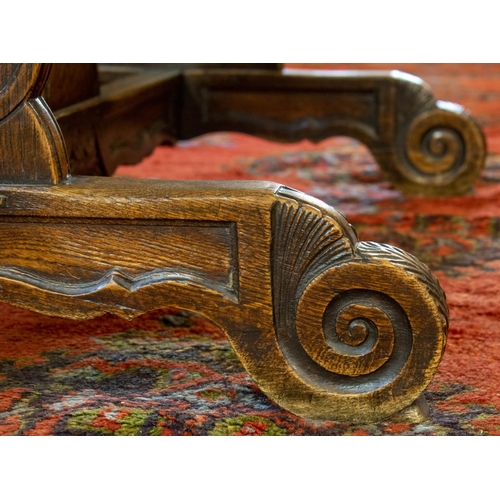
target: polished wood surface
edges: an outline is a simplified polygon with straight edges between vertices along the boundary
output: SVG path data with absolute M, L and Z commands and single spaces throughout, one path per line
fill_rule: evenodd
M 2 183 L 21 183 L 38 184 L 57 183 L 68 175 L 68 162 L 63 139 L 57 123 L 52 113 L 40 95 L 50 71 L 50 64 L 0 64 L 0 177 Z
M 191 70 L 185 72 L 185 108 L 181 116 L 180 138 L 184 139 L 219 130 L 243 132 L 277 141 L 293 142 L 305 139 L 317 142 L 335 135 L 355 137 L 369 148 L 387 177 L 397 188 L 407 192 L 429 195 L 444 195 L 459 194 L 468 192 L 485 162 L 485 141 L 482 131 L 473 118 L 460 106 L 436 100 L 430 88 L 419 78 L 401 72 L 284 70 L 280 72 L 233 71 L 213 72 Z
M 251 134 L 275 141 L 294 142 L 306 139 L 316 142 L 334 135 L 343 135 L 357 138 L 370 149 L 386 176 L 400 190 L 425 195 L 454 195 L 469 192 L 484 164 L 486 151 L 483 133 L 471 115 L 457 104 L 436 100 L 429 86 L 419 78 L 399 71 L 324 71 L 283 69 L 275 65 L 248 65 L 244 68 L 229 68 L 225 65 L 139 65 L 99 65 L 98 77 L 101 85 L 99 95 L 57 111 L 56 116 L 67 143 L 72 171 L 74 175 L 111 175 L 118 165 L 136 163 L 160 143 L 173 144 L 177 141 L 216 131 L 233 131 Z M 71 83 L 62 77 L 69 72 L 66 68 L 60 77 L 63 96 L 67 94 L 66 86 Z M 49 83 L 53 92 L 57 74 Z M 89 87 L 87 71 L 83 87 Z
M 91 98 L 98 96 L 100 92 L 100 84 L 97 65 L 92 63 L 66 64 L 59 63 L 57 64 L 52 64 L 49 76 L 44 88 L 42 95 L 47 102 L 53 112 Z
M 445 346 L 449 315 L 443 291 L 426 266 L 412 256 L 392 246 L 359 241 L 351 226 L 339 212 L 318 200 L 287 187 L 267 182 L 197 182 L 142 180 L 62 175 L 40 181 L 40 173 L 50 172 L 58 149 L 40 155 L 32 149 L 34 157 L 20 176 L 19 158 L 0 162 L 0 178 L 9 180 L 0 184 L 0 236 L 4 243 L 0 249 L 0 300 L 47 314 L 83 319 L 110 312 L 127 319 L 167 305 L 199 312 L 216 322 L 225 331 L 239 359 L 262 390 L 281 406 L 303 417 L 354 422 L 372 422 L 390 418 L 396 421 L 419 421 L 426 418 L 426 405 L 421 395 L 435 373 Z M 0 65 L 9 101 L 25 106 L 40 97 L 43 66 L 28 65 L 23 70 L 29 77 L 21 81 L 9 77 L 14 69 Z M 22 146 L 31 141 L 32 127 L 26 124 L 5 137 Z M 58 131 L 57 144 L 65 145 L 58 129 L 43 127 L 37 132 L 46 142 Z M 54 121 L 48 106 L 40 99 L 49 124 Z M 8 126 L 10 114 L 0 127 Z M 0 156 L 11 152 L 1 148 Z

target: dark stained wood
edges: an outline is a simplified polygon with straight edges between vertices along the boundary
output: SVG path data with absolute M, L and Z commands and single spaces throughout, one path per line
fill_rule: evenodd
M 279 71 L 283 68 L 283 64 L 277 63 L 126 63 L 116 64 L 117 63 L 105 65 L 105 66 L 126 67 L 134 67 L 141 70 L 146 69 L 158 69 L 170 71 L 174 70 L 179 71 L 183 71 L 191 69 L 213 70 L 228 69 L 259 70 L 272 70 Z
M 180 73 L 174 72 L 154 71 L 140 72 L 118 72 L 121 78 L 111 79 L 100 87 L 100 92 L 98 96 L 59 110 L 55 115 L 66 141 L 72 175 L 111 175 L 118 165 L 138 163 L 143 157 L 151 153 L 158 144 L 175 141 L 180 102 L 179 95 L 181 87 Z
M 58 182 L 67 177 L 68 168 L 66 152 L 60 130 L 50 110 L 40 95 L 50 70 L 50 64 L 0 64 L 0 179 L 5 183 L 49 184 Z
M 446 339 L 447 310 L 443 292 L 424 264 L 400 250 L 375 243 L 359 243 L 347 222 L 338 212 L 317 200 L 277 184 L 262 182 L 174 182 L 151 180 L 76 178 L 52 187 L 2 186 L 0 192 L 7 200 L 0 226 L 0 234 L 11 234 L 12 243 L 0 252 L 0 297 L 4 301 L 44 313 L 82 319 L 111 312 L 127 319 L 169 304 L 203 313 L 223 328 L 248 372 L 267 394 L 286 409 L 305 417 L 357 422 L 382 420 L 412 404 L 430 382 L 442 355 Z M 351 330 L 365 330 L 363 342 L 345 342 Z
M 460 106 L 436 100 L 430 88 L 419 78 L 400 72 L 352 71 L 323 71 L 289 70 L 281 72 L 263 71 L 211 71 L 190 70 L 184 72 L 185 93 L 179 138 L 186 139 L 214 131 L 238 131 L 276 141 L 293 142 L 305 139 L 317 142 L 335 135 L 355 137 L 369 148 L 387 177 L 401 190 L 424 195 L 452 195 L 468 192 L 483 167 L 486 153 L 485 140 L 481 130 L 472 117 Z
M 180 226 L 167 220 L 156 223 L 150 220 L 106 220 L 98 221 L 87 218 L 37 218 L 30 221 L 25 217 L 20 225 L 17 218 L 10 219 L 4 216 L 0 222 L 0 240 L 9 241 L 9 245 L 0 248 L 0 259 L 12 277 L 21 277 L 19 268 L 32 277 L 33 282 L 42 283 L 44 279 L 59 280 L 64 284 L 56 290 L 72 294 L 82 286 L 86 290 L 90 283 L 96 283 L 114 276 L 121 276 L 122 282 L 128 283 L 132 289 L 140 282 L 168 277 L 174 280 L 185 276 L 211 284 L 212 288 L 233 293 L 235 260 L 234 244 L 235 228 L 231 223 L 186 223 Z M 49 247 L 53 249 L 47 261 L 40 261 L 40 257 Z M 129 238 L 136 244 L 132 247 L 122 245 Z
M 50 74 L 42 94 L 53 112 L 60 109 L 94 97 L 99 95 L 99 82 L 97 64 L 93 63 L 60 63 L 56 64 L 52 64 Z
M 152 151 L 155 146 L 162 143 L 174 144 L 177 139 L 187 139 L 214 131 L 238 131 L 277 141 L 293 142 L 308 139 L 316 142 L 334 135 L 344 135 L 356 138 L 368 146 L 389 180 L 402 191 L 426 195 L 454 195 L 468 192 L 484 165 L 486 151 L 484 137 L 480 128 L 469 114 L 459 106 L 436 100 L 430 88 L 419 78 L 401 72 L 280 70 L 279 65 L 235 65 L 236 69 L 226 65 L 186 64 L 99 65 L 100 95 L 57 111 L 56 116 L 65 137 L 73 175 L 110 175 L 119 164 L 133 164 Z M 88 86 L 88 74 L 83 85 Z
M 13 148 L 1 149 L 0 220 L 0 301 L 48 314 L 80 319 L 96 317 L 108 312 L 130 319 L 151 310 L 170 305 L 198 312 L 215 321 L 225 332 L 242 363 L 262 390 L 281 406 L 305 418 L 371 423 L 392 417 L 395 421 L 416 422 L 426 418 L 426 404 L 421 395 L 431 380 L 443 355 L 448 327 L 448 311 L 443 291 L 426 266 L 410 255 L 392 246 L 359 241 L 351 226 L 339 212 L 320 201 L 279 184 L 258 181 L 190 182 L 71 176 L 39 182 L 39 169 L 31 168 L 23 178 L 10 175 L 9 165 L 16 175 L 21 169 L 20 158 L 5 162 L 2 155 L 11 154 Z M 124 102 L 138 103 L 134 84 L 125 91 L 118 80 L 111 80 L 109 89 L 94 100 L 105 117 L 125 116 Z M 13 92 L 22 109 L 38 98 L 50 122 L 52 113 L 33 89 L 40 91 L 39 78 L 43 68 L 30 67 L 22 91 Z M 26 121 L 5 139 L 23 147 L 30 144 L 32 123 Z M 58 152 L 28 149 L 33 164 L 52 165 Z M 174 72 L 169 79 L 151 77 L 151 88 L 160 85 L 179 87 L 180 75 Z M 63 144 L 61 131 L 45 127 L 39 130 L 40 142 L 58 133 L 54 141 Z M 3 82 L 13 86 L 13 68 L 0 66 Z M 6 105 L 8 122 L 12 113 Z

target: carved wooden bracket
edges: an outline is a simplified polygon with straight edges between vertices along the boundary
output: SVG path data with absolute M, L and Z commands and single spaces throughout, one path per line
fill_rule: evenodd
M 88 177 L 69 177 L 63 182 L 44 185 L 0 184 L 0 300 L 43 313 L 78 319 L 94 317 L 110 312 L 128 319 L 168 304 L 203 313 L 223 328 L 240 360 L 262 390 L 283 407 L 303 417 L 355 422 L 370 422 L 386 419 L 403 410 L 403 418 L 424 419 L 421 394 L 431 380 L 442 357 L 448 324 L 448 313 L 444 294 L 429 270 L 415 258 L 394 247 L 359 241 L 350 225 L 337 211 L 316 199 L 278 184 L 263 182 L 176 182 Z M 26 125 L 15 135 L 17 143 L 23 145 L 31 126 Z M 48 157 L 37 157 L 30 164 L 42 166 Z M 21 173 L 16 162 L 12 170 Z
M 0 191 L 6 201 L 0 225 L 1 240 L 5 242 L 0 249 L 0 296 L 3 301 L 44 313 L 82 319 L 111 312 L 127 319 L 156 308 L 171 305 L 204 313 L 223 328 L 248 372 L 270 397 L 289 410 L 305 417 L 355 421 L 373 421 L 383 419 L 410 405 L 430 382 L 444 350 L 447 326 L 447 310 L 443 292 L 426 267 L 416 259 L 396 248 L 372 243 L 359 243 L 351 227 L 338 212 L 317 200 L 277 184 L 260 182 L 177 182 L 91 178 L 77 178 L 53 187 L 2 187 Z

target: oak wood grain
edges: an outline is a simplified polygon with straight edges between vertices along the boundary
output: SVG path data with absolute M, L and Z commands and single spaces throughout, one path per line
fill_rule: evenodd
M 446 195 L 461 194 L 469 191 L 484 165 L 486 150 L 484 135 L 474 119 L 459 105 L 436 100 L 430 87 L 418 77 L 397 71 L 314 71 L 310 70 L 256 71 L 229 70 L 221 71 L 186 70 L 184 74 L 185 86 L 185 105 L 182 112 L 179 138 L 184 139 L 219 130 L 243 132 L 276 141 L 293 142 L 305 139 L 317 142 L 335 135 L 344 135 L 358 139 L 370 149 L 388 179 L 401 190 L 422 195 Z
M 40 94 L 50 71 L 50 64 L 0 64 L 0 177 L 3 183 L 24 183 L 39 184 L 56 183 L 67 176 L 68 168 L 65 146 L 56 120 Z
M 383 420 L 411 405 L 430 382 L 443 353 L 447 328 L 447 306 L 438 282 L 421 262 L 400 250 L 383 245 L 358 242 L 353 230 L 340 214 L 318 200 L 282 186 L 264 182 L 178 182 L 80 177 L 52 186 L 2 186 L 0 193 L 6 200 L 0 234 L 7 234 L 11 223 L 13 243 L 0 253 L 0 300 L 44 313 L 82 319 L 110 312 L 129 319 L 156 308 L 172 305 L 199 312 L 213 320 L 225 331 L 237 355 L 261 389 L 282 406 L 303 417 L 358 422 Z M 169 228 L 163 241 L 159 229 Z
M 306 418 L 359 422 L 373 422 L 389 418 L 401 421 L 418 421 L 426 418 L 426 406 L 421 395 L 432 379 L 443 354 L 448 326 L 448 308 L 438 281 L 418 259 L 392 246 L 359 241 L 352 227 L 339 212 L 319 200 L 279 184 L 258 181 L 196 182 L 141 180 L 68 175 L 62 134 L 40 94 L 48 71 L 43 65 L 0 66 L 0 102 L 6 115 L 0 126 L 4 148 L 0 148 L 0 301 L 48 314 L 83 320 L 109 313 L 130 319 L 159 307 L 172 306 L 199 312 L 216 322 L 224 331 L 245 368 L 266 394 L 286 409 Z M 109 123 L 129 116 L 129 139 L 140 130 L 131 122 L 134 115 L 150 120 L 158 85 L 175 96 L 181 91 L 184 77 L 178 73 L 140 75 L 132 73 L 125 86 L 121 78 L 109 80 L 97 97 L 61 110 L 58 116 L 83 125 L 83 117 L 105 116 Z M 105 144 L 111 157 L 118 135 L 103 131 L 93 141 L 102 156 Z M 379 112 L 366 111 L 375 105 L 368 97 L 359 107 L 359 116 L 384 122 Z M 245 97 L 241 104 L 248 114 L 259 99 Z M 129 143 L 115 148 L 118 156 L 135 148 Z M 431 137 L 430 149 L 439 151 L 440 137 Z M 128 108 L 144 102 L 145 115 Z M 176 104 L 167 100 L 163 110 L 169 113 Z M 326 114 L 342 110 L 336 104 L 326 108 Z M 137 152 L 148 148 L 148 139 L 137 147 Z M 285 81 L 295 93 L 297 81 Z M 297 117 L 303 112 L 299 104 L 293 111 Z M 320 87 L 330 85 L 327 80 L 321 80 Z M 271 109 L 266 116 L 276 119 Z

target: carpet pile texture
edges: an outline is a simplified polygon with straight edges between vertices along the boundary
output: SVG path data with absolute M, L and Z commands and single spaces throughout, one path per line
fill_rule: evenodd
M 360 239 L 392 244 L 409 251 L 430 267 L 446 292 L 450 311 L 450 328 L 446 353 L 435 377 L 425 393 L 431 407 L 429 421 L 418 425 L 386 423 L 359 425 L 307 421 L 281 409 L 264 395 L 245 372 L 221 330 L 209 320 L 194 313 L 171 308 L 154 311 L 129 322 L 110 315 L 81 322 L 46 316 L 0 303 L 0 435 L 482 435 L 500 435 L 500 64 L 444 65 L 355 65 L 362 69 L 401 69 L 423 77 L 433 88 L 438 98 L 460 103 L 471 110 L 486 132 L 488 147 L 487 167 L 469 195 L 447 198 L 422 198 L 402 194 L 385 181 L 368 150 L 356 141 L 344 137 L 327 139 L 319 144 L 303 143 L 282 145 L 235 133 L 216 133 L 181 143 L 174 148 L 159 147 L 137 167 L 120 167 L 115 175 L 171 179 L 265 179 L 282 183 L 318 197 L 341 211 L 356 229 Z M 352 69 L 354 65 L 313 65 L 321 68 Z

